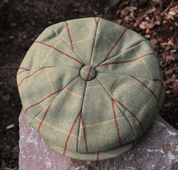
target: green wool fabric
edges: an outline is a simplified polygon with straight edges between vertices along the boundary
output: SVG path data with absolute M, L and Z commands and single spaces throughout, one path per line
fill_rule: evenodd
M 120 25 L 101 18 L 83 18 L 63 22 L 53 25 L 45 29 L 31 46 L 20 66 L 17 75 L 18 87 L 23 107 L 26 113 L 30 125 L 40 133 L 51 148 L 62 155 L 76 159 L 93 161 L 107 159 L 118 156 L 132 148 L 134 144 L 138 141 L 140 137 L 150 126 L 162 105 L 165 95 L 160 66 L 150 42 L 137 33 Z

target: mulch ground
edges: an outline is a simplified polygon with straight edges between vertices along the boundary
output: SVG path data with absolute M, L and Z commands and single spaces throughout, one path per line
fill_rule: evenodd
M 87 17 L 101 17 L 117 23 L 135 31 L 148 39 L 155 49 L 161 67 L 166 95 L 164 102 L 159 114 L 170 124 L 175 128 L 178 129 L 178 35 L 178 2 L 175 0 L 113 0 L 51 0 L 2 0 L 0 3 L 0 97 L 0 165 L 0 169 L 9 168 L 16 170 L 18 169 L 18 159 L 19 149 L 18 145 L 19 137 L 19 133 L 18 118 L 22 107 L 17 88 L 16 78 L 16 74 L 22 60 L 32 43 L 45 28 L 53 24 L 70 19 L 73 19 Z

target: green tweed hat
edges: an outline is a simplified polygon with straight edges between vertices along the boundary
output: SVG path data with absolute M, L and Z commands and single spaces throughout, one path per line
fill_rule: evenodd
M 160 66 L 150 42 L 140 35 L 133 31 L 117 24 L 101 18 L 83 18 L 63 22 L 53 25 L 45 29 L 32 45 L 22 62 L 19 68 L 17 75 L 18 87 L 22 103 L 24 109 L 30 125 L 40 133 L 44 138 L 49 147 L 62 155 L 72 158 L 82 160 L 103 160 L 118 156 L 132 148 L 134 143 L 137 142 L 141 135 L 148 129 L 162 105 L 165 95 Z

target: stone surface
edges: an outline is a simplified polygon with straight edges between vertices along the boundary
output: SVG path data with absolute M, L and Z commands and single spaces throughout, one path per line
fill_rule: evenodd
M 45 142 L 42 136 L 33 129 L 29 124 L 26 117 L 23 108 L 19 118 L 20 134 L 20 138 L 19 145 L 20 149 L 19 160 L 19 170 L 96 170 L 94 169 L 103 170 L 160 170 L 178 170 L 178 131 L 171 126 L 166 122 L 158 115 L 155 119 L 153 123 L 150 127 L 140 139 L 133 149 L 127 152 L 116 158 L 111 159 L 97 162 L 93 161 L 83 161 L 75 160 L 65 157 L 64 157 L 50 149 Z

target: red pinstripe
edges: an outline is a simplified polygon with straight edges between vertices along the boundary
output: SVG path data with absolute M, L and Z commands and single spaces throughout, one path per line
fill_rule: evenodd
M 91 65 L 87 76 L 86 82 L 87 81 L 88 81 L 92 67 Z
M 121 103 L 115 99 L 113 98 L 111 98 L 119 104 L 125 109 L 138 121 L 143 132 L 144 132 L 143 126 L 142 125 L 138 118 L 127 108 Z
M 118 123 L 117 123 L 115 111 L 114 104 L 114 102 L 111 97 L 112 106 L 114 118 L 117 131 L 119 140 L 120 146 L 122 146 L 121 139 L 119 131 Z
M 112 62 L 103 64 L 96 66 L 96 68 L 99 67 L 106 65 L 114 64 L 118 64 L 130 62 L 134 61 L 146 56 L 151 55 L 156 55 L 153 53 L 148 53 L 150 54 L 146 54 L 142 56 L 132 60 L 123 61 L 119 62 Z
M 76 122 L 78 119 L 80 115 L 81 113 L 82 115 L 82 109 L 81 109 L 76 118 L 74 122 L 68 135 L 67 139 L 65 143 L 65 148 L 64 149 L 63 156 L 65 156 L 66 148 L 67 150 L 67 145 L 69 138 L 76 123 Z
M 24 69 L 22 70 L 31 71 L 28 69 L 23 67 L 19 67 L 19 69 Z
M 45 119 L 46 115 L 49 110 L 49 109 L 51 106 L 54 100 L 53 100 L 48 107 L 40 123 L 38 129 L 38 133 L 39 131 L 44 119 Z
M 103 61 L 104 62 L 109 56 L 112 51 L 120 40 L 126 31 L 128 29 L 126 28 L 119 38 L 114 45 L 108 54 Z
M 160 81 L 162 80 L 156 79 L 151 79 L 154 81 Z
M 96 25 L 97 27 L 98 25 L 96 17 L 94 17 Z
M 68 57 L 76 61 L 82 65 L 84 64 L 73 57 L 65 53 L 50 45 L 43 43 L 39 41 L 35 41 L 34 43 L 39 43 L 54 49 L 55 50 Z
M 67 87 L 68 85 L 65 86 L 65 87 L 55 92 L 54 92 L 43 99 L 39 102 L 28 107 L 25 111 L 26 113 L 27 111 L 27 110 L 34 106 L 35 106 L 41 103 L 48 98 L 57 93 L 61 91 Z
M 41 68 L 37 70 L 30 75 L 22 79 L 18 86 L 19 87 L 24 80 L 30 77 L 37 72 L 45 68 Z
M 66 21 L 65 21 L 68 33 L 71 45 L 72 50 L 74 50 L 74 49 L 71 37 L 68 25 Z
M 81 115 L 82 126 L 83 128 L 84 138 L 86 151 L 88 154 L 88 149 L 86 136 L 84 123 L 82 113 Z
M 100 152 L 101 151 L 97 152 L 97 157 L 96 161 L 99 161 L 99 156 Z
M 156 95 L 155 95 L 153 91 L 142 82 L 135 77 L 130 75 L 130 77 L 132 77 L 133 78 L 139 82 L 145 87 L 153 94 L 157 101 L 158 99 Z

